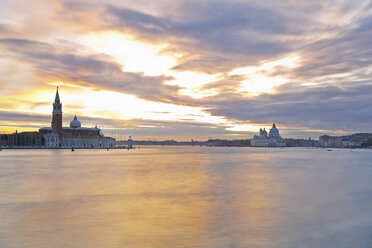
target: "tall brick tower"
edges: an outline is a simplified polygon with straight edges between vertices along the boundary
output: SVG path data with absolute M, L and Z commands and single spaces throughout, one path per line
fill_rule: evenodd
M 60 139 L 62 138 L 62 105 L 60 101 L 58 90 L 58 88 L 57 86 L 57 90 L 54 103 L 53 104 L 53 109 L 52 125 L 53 133 L 55 133 L 59 135 Z

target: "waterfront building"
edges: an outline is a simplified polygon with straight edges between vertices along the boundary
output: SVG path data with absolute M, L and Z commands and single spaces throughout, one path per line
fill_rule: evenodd
M 101 130 L 97 125 L 93 128 L 82 127 L 81 124 L 76 115 L 70 123 L 70 127 L 63 127 L 62 122 L 62 106 L 57 86 L 57 90 L 53 106 L 51 127 L 44 127 L 39 129 L 39 132 L 17 132 L 10 134 L 0 134 L 0 147 L 19 147 L 60 148 L 72 147 L 79 148 L 110 148 L 116 146 L 116 140 L 113 138 L 104 136 Z
M 17 130 L 15 133 L 9 134 L 1 134 L 0 137 L 0 146 L 4 146 L 5 147 L 9 146 L 13 147 L 16 146 L 21 147 L 40 146 L 42 145 L 43 139 L 39 132 L 20 132 L 20 134 Z
M 251 140 L 251 146 L 258 147 L 282 147 L 286 146 L 281 137 L 275 123 L 273 123 L 273 125 L 269 132 L 269 136 L 266 131 L 264 127 L 264 129 L 260 129 L 259 134 L 260 135 L 255 135 Z
M 58 148 L 60 146 L 60 142 L 59 135 L 55 133 L 46 133 L 48 134 L 44 135 L 44 143 L 45 147 L 50 148 Z
M 131 137 L 130 135 L 128 141 L 128 147 L 127 145 L 128 149 L 132 149 L 133 147 L 133 141 Z
M 51 127 L 44 127 L 39 129 L 39 133 L 44 137 L 44 145 L 49 148 L 65 147 L 86 148 L 107 148 L 116 146 L 116 139 L 109 137 L 105 137 L 100 128 L 97 127 L 97 124 L 94 128 L 82 127 L 81 124 L 76 115 L 70 123 L 70 127 L 62 127 L 62 106 L 57 86 L 57 90 L 53 106 L 52 118 Z
M 364 147 L 370 147 L 372 144 L 372 134 L 366 133 L 357 133 L 355 134 L 343 136 L 332 136 L 324 135 L 319 137 L 319 142 L 320 146 L 325 147 L 349 148 Z

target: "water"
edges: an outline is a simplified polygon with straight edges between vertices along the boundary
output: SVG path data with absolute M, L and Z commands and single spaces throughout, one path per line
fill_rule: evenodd
M 288 149 L 181 147 L 143 147 L 139 150 L 74 150 L 4 150 L 0 152 L 0 248 L 7 248 L 114 248 L 118 247 L 133 248 L 163 247 L 176 248 L 196 247 L 219 248 L 291 247 L 306 248 L 322 247 L 333 248 L 372 248 L 372 150 L 336 150 L 294 148 Z

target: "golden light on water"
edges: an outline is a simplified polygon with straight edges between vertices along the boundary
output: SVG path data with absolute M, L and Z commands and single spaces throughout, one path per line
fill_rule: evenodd
M 0 0 L 0 248 L 248 248 L 325 247 L 330 248 L 367 246 L 372 243 L 371 161 L 372 157 L 371 113 L 372 97 L 372 1 L 329 0 L 297 1 L 204 0 L 200 1 L 62 0 Z
M 5 208 L 10 208 L 9 204 L 16 206 L 10 213 L 24 212 L 4 219 L 1 225 L 7 225 L 11 231 L 12 243 L 34 247 L 43 242 L 56 246 L 78 243 L 91 247 L 169 247 L 184 247 L 185 243 L 193 247 L 211 247 L 226 248 L 237 239 L 244 241 L 249 246 L 274 238 L 278 231 L 277 227 L 280 216 L 275 209 L 279 206 L 275 196 L 281 189 L 283 182 L 278 182 L 278 175 L 272 174 L 270 169 L 260 164 L 268 159 L 268 153 L 256 154 L 238 153 L 234 159 L 240 162 L 249 160 L 255 162 L 250 166 L 239 164 L 226 166 L 230 157 L 223 153 L 214 153 L 209 149 L 204 152 L 195 152 L 194 148 L 167 147 L 162 149 L 156 148 L 139 149 L 134 153 L 112 150 L 108 158 L 105 150 L 94 151 L 90 150 L 75 152 L 57 150 L 42 152 L 37 150 L 28 152 L 39 159 L 32 167 L 34 173 L 29 174 L 30 168 L 25 164 L 17 160 L 17 167 L 23 179 L 19 182 L 11 182 L 6 186 L 14 190 L 24 189 L 20 197 L 8 199 L 8 204 L 3 204 Z M 185 158 L 180 161 L 180 150 Z M 10 196 L 10 192 L 3 192 L 4 196 Z M 17 237 L 26 237 L 27 241 Z M 87 164 L 86 155 L 90 158 Z M 16 227 L 20 222 L 25 224 Z

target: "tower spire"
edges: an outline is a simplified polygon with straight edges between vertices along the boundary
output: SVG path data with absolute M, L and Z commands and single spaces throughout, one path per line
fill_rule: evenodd
M 57 89 L 54 104 L 53 102 L 53 107 L 52 125 L 53 133 L 55 133 L 59 135 L 60 139 L 62 138 L 62 104 L 60 101 L 60 99 L 58 91 L 58 86 Z
M 60 103 L 60 99 L 58 89 L 58 85 L 57 88 L 55 99 L 55 103 Z

